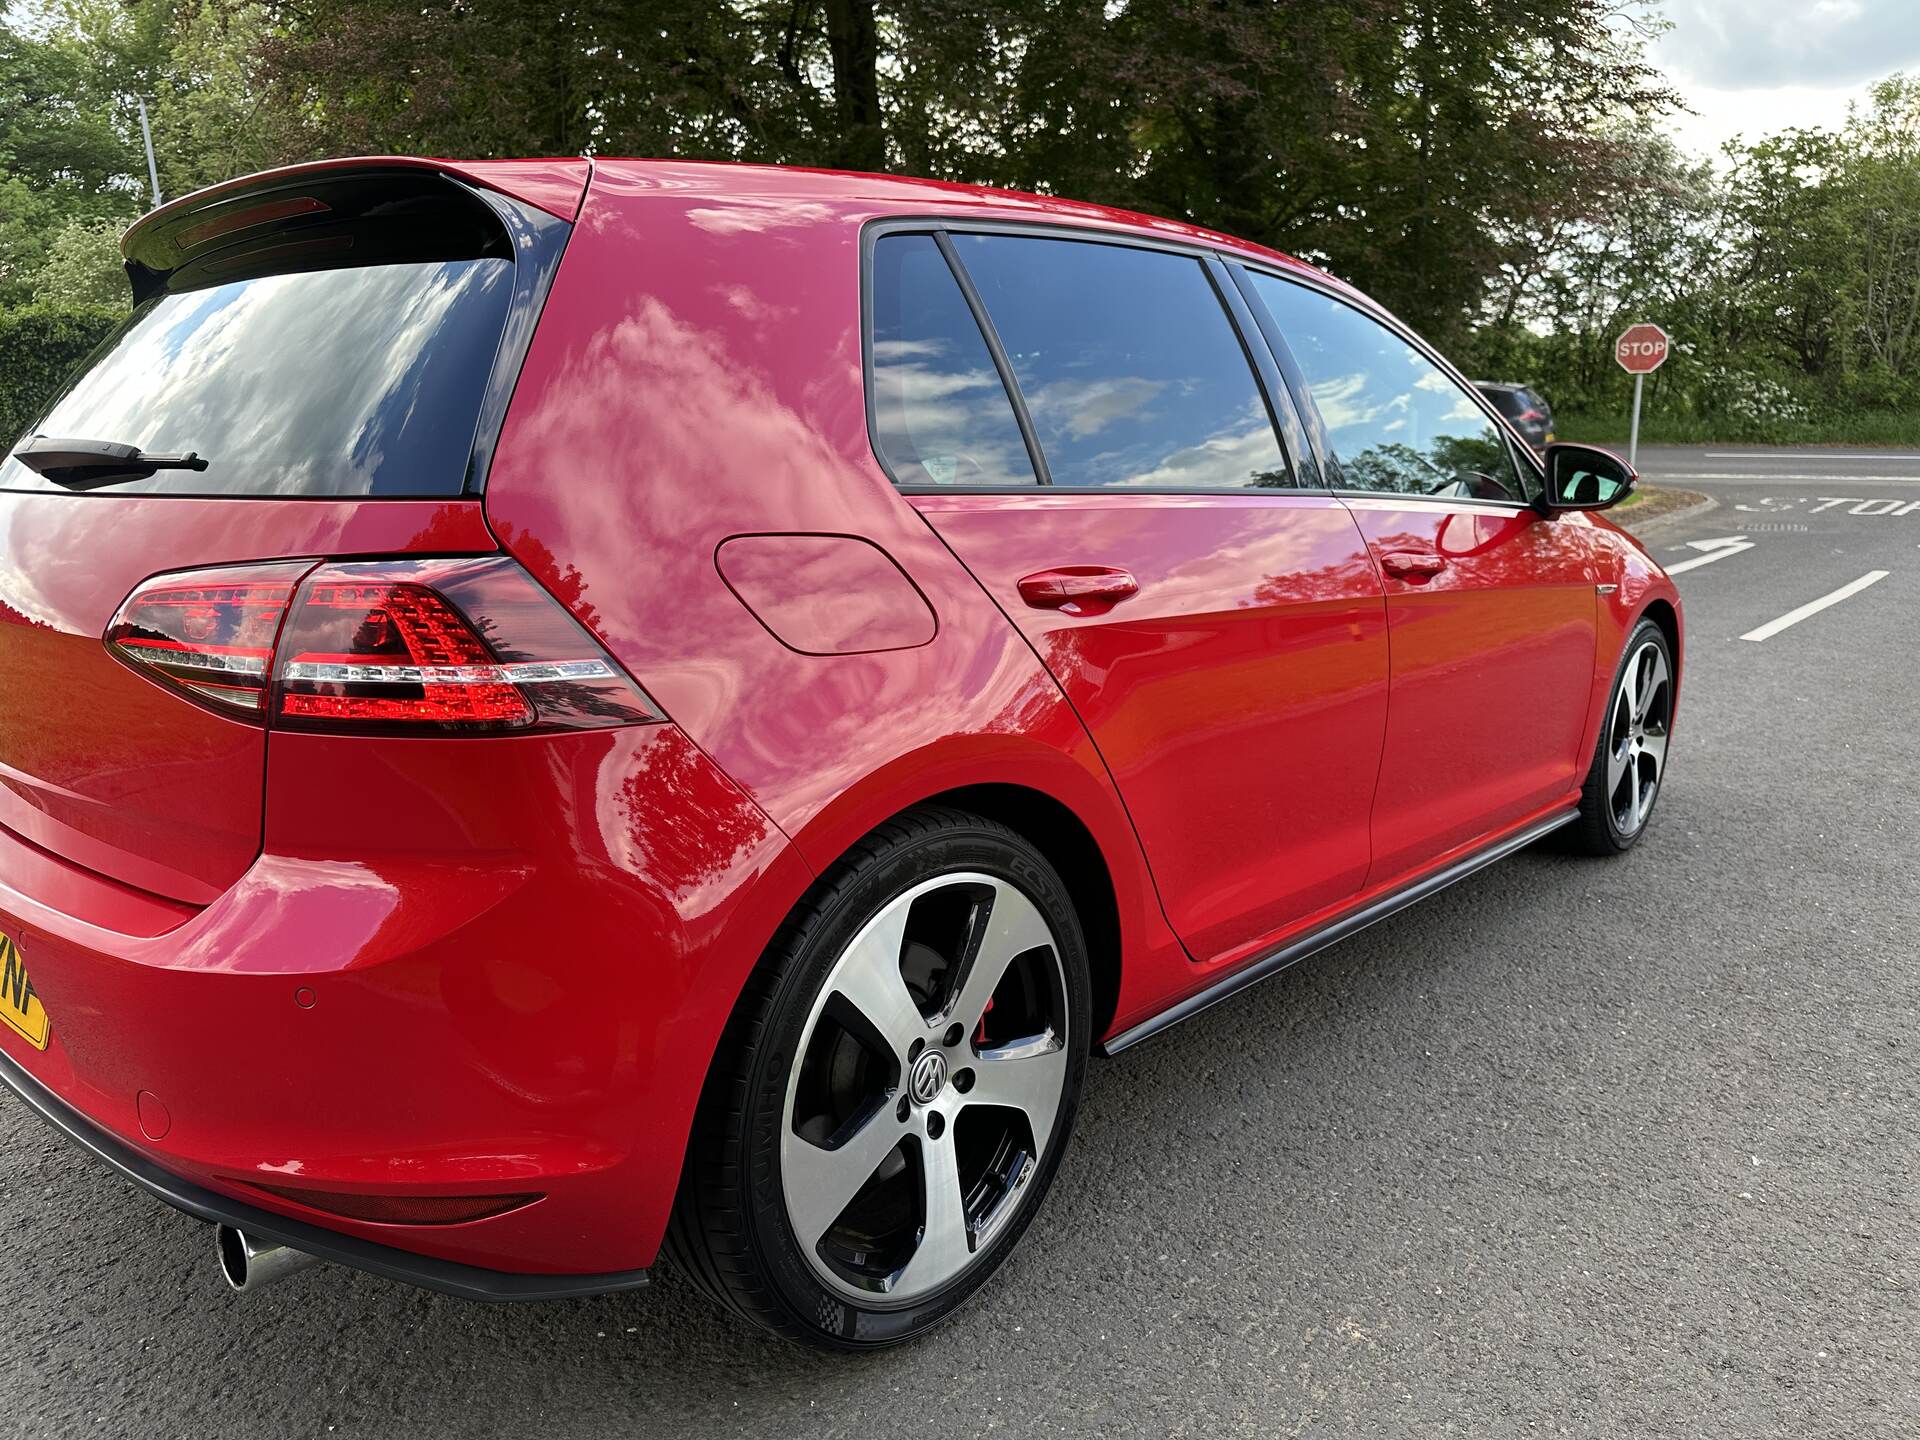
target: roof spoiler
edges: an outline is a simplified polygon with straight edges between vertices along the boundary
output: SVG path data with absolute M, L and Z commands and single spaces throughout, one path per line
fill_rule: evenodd
M 161 274 L 172 270 L 243 225 L 221 223 L 245 215 L 261 222 L 298 216 L 298 194 L 276 204 L 269 198 L 279 192 L 297 192 L 304 182 L 380 173 L 429 172 L 513 197 L 570 223 L 575 219 L 591 176 L 591 162 L 584 158 L 522 161 L 452 161 L 390 156 L 329 159 L 260 172 L 207 187 L 160 206 L 137 220 L 122 236 L 121 253 L 130 266 Z

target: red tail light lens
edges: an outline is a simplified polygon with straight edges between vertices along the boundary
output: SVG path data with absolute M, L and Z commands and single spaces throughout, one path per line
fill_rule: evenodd
M 509 557 L 327 564 L 312 572 L 298 590 L 277 650 L 272 723 L 276 728 L 473 731 L 595 728 L 660 719 L 659 711 L 572 616 Z
M 325 572 L 304 588 L 278 669 L 278 719 L 520 728 L 534 723 L 536 712 L 485 644 L 455 608 L 433 590 L 410 581 L 337 579 Z
M 595 728 L 660 720 L 662 714 L 577 621 L 511 559 L 499 557 L 327 564 L 309 562 L 164 576 L 141 587 L 116 616 L 106 638 L 114 651 L 147 673 L 225 711 L 262 720 L 277 729 L 370 732 L 462 733 Z
M 104 637 L 111 652 L 137 669 L 225 713 L 262 718 L 276 636 L 298 580 L 313 562 L 298 561 L 254 567 L 182 572 L 145 584 L 121 606 Z

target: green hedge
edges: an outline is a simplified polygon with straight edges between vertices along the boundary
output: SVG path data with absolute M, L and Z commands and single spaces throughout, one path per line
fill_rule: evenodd
M 1795 418 L 1759 420 L 1749 416 L 1680 414 L 1649 411 L 1642 416 L 1641 444 L 1751 444 L 1797 446 L 1874 446 L 1912 448 L 1920 445 L 1920 410 L 1864 408 Z M 1607 412 L 1555 411 L 1555 431 L 1559 439 L 1595 444 L 1624 446 L 1629 432 L 1629 414 L 1617 407 Z
M 126 317 L 123 309 L 103 307 L 56 309 L 35 307 L 0 311 L 0 455 L 20 436 L 79 363 Z

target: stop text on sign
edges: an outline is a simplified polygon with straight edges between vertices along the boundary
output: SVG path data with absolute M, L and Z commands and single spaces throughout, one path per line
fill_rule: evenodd
M 1629 373 L 1643 374 L 1653 372 L 1666 360 L 1669 350 L 1669 336 L 1658 326 L 1648 322 L 1632 325 L 1617 338 L 1615 348 L 1616 361 Z

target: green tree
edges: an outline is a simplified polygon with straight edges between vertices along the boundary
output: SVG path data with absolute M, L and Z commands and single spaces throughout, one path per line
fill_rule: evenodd
M 490 154 L 601 151 L 888 169 L 1065 193 L 1215 226 L 1327 262 L 1442 338 L 1457 335 L 1502 258 L 1492 234 L 1577 202 L 1587 177 L 1611 163 L 1614 146 L 1595 131 L 1608 118 L 1656 115 L 1670 100 L 1607 0 L 1521 0 L 1491 11 L 1479 0 L 1351 0 L 1337 7 L 1290 0 L 696 0 L 664 10 L 596 1 L 266 0 L 254 83 L 285 123 L 281 156 L 387 150 Z
M 113 97 L 85 44 L 57 26 L 44 36 L 33 34 L 0 14 L 0 306 L 22 304 L 32 297 L 31 276 L 41 267 L 53 236 L 70 220 L 99 222 L 130 219 L 139 205 L 128 147 L 113 123 Z
M 1751 338 L 1808 377 L 1825 375 L 1835 355 L 1837 294 L 1843 282 L 1848 246 L 1840 189 L 1833 181 L 1843 148 L 1838 137 L 1818 130 L 1794 129 L 1747 146 L 1730 145 L 1724 183 L 1732 249 L 1728 302 L 1751 331 L 1731 337 L 1736 341 Z
M 129 285 L 119 249 L 120 223 L 113 220 L 72 220 L 55 232 L 44 259 L 31 279 L 38 304 L 59 309 L 99 307 L 125 309 L 130 305 Z
M 1872 87 L 1866 108 L 1854 108 L 1836 168 L 1840 227 L 1852 253 L 1842 272 L 1837 309 L 1850 367 L 1869 387 L 1890 397 L 1911 395 L 1920 365 L 1920 80 L 1897 74 Z

